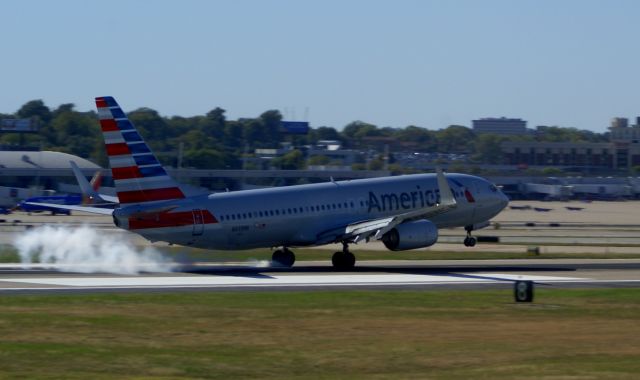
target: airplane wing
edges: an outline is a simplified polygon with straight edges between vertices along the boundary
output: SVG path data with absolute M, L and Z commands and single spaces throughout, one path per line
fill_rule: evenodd
M 92 200 L 100 200 L 104 202 L 115 203 L 119 203 L 118 197 L 100 194 L 94 189 L 81 172 L 78 166 L 74 161 L 69 161 L 70 164 L 79 186 L 84 197 L 87 197 Z
M 25 204 L 38 206 L 45 207 L 51 207 L 55 208 L 60 209 L 85 212 L 106 215 L 113 215 L 114 209 L 103 208 L 83 206 L 73 205 L 66 205 L 49 203 L 29 202 L 25 202 Z
M 318 245 L 341 241 L 350 241 L 356 243 L 364 239 L 370 239 L 372 236 L 377 240 L 381 239 L 384 234 L 400 224 L 405 222 L 422 219 L 428 219 L 448 211 L 455 208 L 457 204 L 447 180 L 445 176 L 439 168 L 437 171 L 437 180 L 440 196 L 440 202 L 431 207 L 419 209 L 389 217 L 381 218 L 353 223 L 343 227 L 326 232 L 320 235 L 318 239 Z

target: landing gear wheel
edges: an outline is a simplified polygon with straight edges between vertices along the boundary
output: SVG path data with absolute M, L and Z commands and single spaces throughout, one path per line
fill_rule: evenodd
M 348 270 L 353 268 L 355 264 L 356 260 L 354 255 L 350 251 L 344 252 L 339 252 L 334 253 L 332 257 L 332 263 L 335 269 L 340 270 Z
M 476 244 L 477 243 L 477 239 L 475 237 L 469 236 L 464 239 L 464 245 L 467 247 L 474 247 Z
M 468 225 L 470 226 L 465 226 L 465 229 L 467 233 L 467 237 L 464 240 L 464 245 L 467 247 L 473 247 L 477 244 L 477 239 L 471 235 L 471 233 L 474 229 L 473 230 L 473 225 Z
M 288 267 L 286 268 L 292 267 L 295 262 L 295 254 L 291 251 L 286 248 L 282 250 L 277 250 L 273 252 L 272 257 L 272 266 L 281 267 Z

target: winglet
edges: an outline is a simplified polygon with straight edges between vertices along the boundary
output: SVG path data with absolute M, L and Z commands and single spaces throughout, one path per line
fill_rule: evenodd
M 440 205 L 455 205 L 456 201 L 452 193 L 451 189 L 447 180 L 444 174 L 441 169 L 442 168 L 437 168 L 437 180 L 440 196 Z

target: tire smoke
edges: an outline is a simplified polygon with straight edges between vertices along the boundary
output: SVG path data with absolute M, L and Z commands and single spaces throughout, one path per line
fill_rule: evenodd
M 18 251 L 22 264 L 30 264 L 34 263 L 49 264 L 54 269 L 85 273 L 92 273 L 101 272 L 119 274 L 137 274 L 141 272 L 170 272 L 174 266 L 173 262 L 154 249 L 149 247 L 142 249 L 134 246 L 126 237 L 110 235 L 106 235 L 89 226 L 84 225 L 80 227 L 58 226 L 42 226 L 27 231 L 16 238 L 14 245 Z

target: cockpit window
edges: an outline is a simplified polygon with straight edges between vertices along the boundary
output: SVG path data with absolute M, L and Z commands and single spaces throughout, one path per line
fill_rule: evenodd
M 497 192 L 498 190 L 498 188 L 493 184 L 492 183 L 489 187 L 489 189 L 493 192 Z

